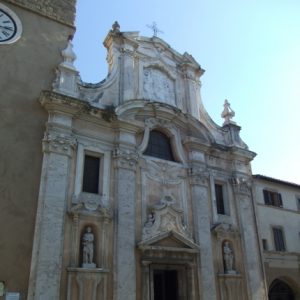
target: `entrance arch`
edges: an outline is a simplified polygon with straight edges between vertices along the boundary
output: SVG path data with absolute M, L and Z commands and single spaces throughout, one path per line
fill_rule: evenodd
M 279 280 L 280 279 L 275 279 L 272 283 L 270 287 L 268 296 L 269 300 L 295 300 L 294 293 L 293 291 L 288 284 L 283 281 Z

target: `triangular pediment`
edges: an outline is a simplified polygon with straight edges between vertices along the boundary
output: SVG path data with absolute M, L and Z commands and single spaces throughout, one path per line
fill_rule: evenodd
M 153 250 L 176 251 L 199 252 L 199 247 L 191 240 L 174 231 L 170 231 L 153 237 L 143 241 L 138 244 L 138 248 L 142 249 L 143 250 Z

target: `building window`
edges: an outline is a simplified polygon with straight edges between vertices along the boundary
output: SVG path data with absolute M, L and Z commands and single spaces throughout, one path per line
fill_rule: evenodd
M 150 132 L 150 133 L 148 145 L 144 153 L 146 155 L 147 155 L 167 160 L 171 161 L 175 161 L 174 158 L 171 147 L 170 140 L 166 135 L 159 131 L 155 130 L 154 130 Z
M 267 239 L 262 239 L 262 242 L 263 250 L 266 251 L 268 250 L 268 244 Z
M 224 189 L 222 184 L 215 184 L 215 193 L 216 199 L 217 213 L 220 214 L 225 215 L 225 208 L 224 193 Z
M 273 230 L 274 244 L 276 252 L 277 251 L 285 251 L 286 249 L 284 239 L 284 234 L 282 229 L 277 227 L 274 227 Z
M 267 190 L 263 190 L 264 200 L 264 201 L 266 205 L 271 205 L 277 207 L 283 207 L 283 205 L 282 198 L 280 193 Z
M 82 191 L 84 192 L 98 194 L 99 192 L 99 183 L 100 163 L 100 158 L 98 157 L 93 156 L 89 155 L 85 155 L 84 158 L 84 170 L 83 174 Z
M 297 203 L 297 207 L 300 212 L 300 199 L 299 195 L 296 199 Z

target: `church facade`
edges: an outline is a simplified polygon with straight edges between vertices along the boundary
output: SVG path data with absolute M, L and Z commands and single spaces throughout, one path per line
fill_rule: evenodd
M 115 22 L 104 43 L 108 51 L 109 76 L 99 84 L 88 84 L 78 81 L 78 73 L 72 64 L 75 58 L 71 43 L 62 52 L 63 60 L 59 65 L 52 91 L 43 91 L 39 101 L 49 115 L 43 140 L 43 163 L 33 249 L 30 280 L 29 299 L 172 299 L 262 299 L 266 298 L 263 272 L 251 193 L 251 178 L 250 161 L 255 157 L 239 137 L 240 128 L 231 119 L 233 115 L 229 103 L 225 101 L 223 116 L 225 120 L 223 127 L 215 125 L 205 111 L 200 98 L 200 77 L 204 72 L 191 55 L 178 53 L 158 37 L 147 38 L 139 36 L 138 32 L 121 32 L 119 25 Z
M 0 222 L 1 240 L 0 298 L 5 294 L 6 299 L 50 300 L 55 299 L 82 300 L 96 299 L 119 300 L 137 299 L 146 300 L 216 300 L 268 300 L 264 260 L 253 192 L 251 162 L 255 155 L 239 137 L 240 127 L 232 120 L 234 113 L 226 100 L 222 114 L 225 123 L 221 126 L 216 125 L 207 114 L 200 96 L 202 68 L 189 53 L 180 54 L 158 37 L 141 37 L 138 32 L 122 32 L 118 23 L 114 23 L 104 42 L 108 55 L 109 74 L 106 79 L 97 84 L 83 83 L 73 63 L 76 57 L 73 51 L 70 36 L 74 34 L 75 1 L 38 1 L 8 0 L 0 2 L 0 9 L 8 22 L 11 16 L 17 30 L 12 36 L 0 35 L 0 50 L 10 63 L 23 68 L 6 66 L 0 81 L 4 84 L 9 76 L 14 76 L 16 84 L 5 85 L 6 94 L 1 104 L 7 115 L 1 119 L 0 129 L 5 145 L 0 151 L 3 163 L 0 186 L 3 196 Z

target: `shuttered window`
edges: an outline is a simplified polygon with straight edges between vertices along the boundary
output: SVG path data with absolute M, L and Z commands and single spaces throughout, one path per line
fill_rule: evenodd
M 174 158 L 169 138 L 161 132 L 156 130 L 154 130 L 150 132 L 150 133 L 148 145 L 144 153 L 146 155 L 147 155 L 171 161 L 175 161 Z
M 283 207 L 282 197 L 280 193 L 267 190 L 263 190 L 264 200 L 265 204 L 267 205 L 271 205 L 277 207 Z
M 100 163 L 100 159 L 101 158 L 88 155 L 85 155 L 84 160 L 84 167 L 83 178 L 82 191 L 85 192 L 97 194 L 99 193 L 99 181 Z
M 286 250 L 285 245 L 283 231 L 281 228 L 273 228 L 274 244 L 276 252 L 277 251 L 284 251 Z

